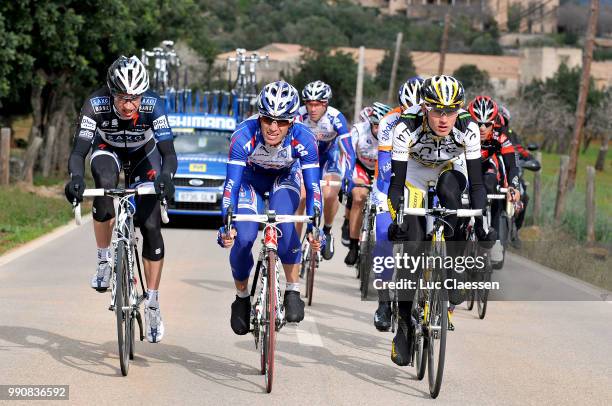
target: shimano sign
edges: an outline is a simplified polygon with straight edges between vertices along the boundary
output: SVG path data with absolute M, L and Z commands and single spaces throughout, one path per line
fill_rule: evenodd
M 204 115 L 176 114 L 167 114 L 170 127 L 175 128 L 188 128 L 205 129 L 225 131 L 234 131 L 236 127 L 236 122 L 235 118 L 227 116 L 211 115 L 210 114 Z

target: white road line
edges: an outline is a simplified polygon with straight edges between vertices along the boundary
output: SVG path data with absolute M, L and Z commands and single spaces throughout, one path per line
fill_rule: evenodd
M 29 242 L 8 252 L 0 257 L 0 267 L 1 267 L 24 255 L 29 253 L 58 238 L 70 232 L 79 227 L 72 220 L 70 223 L 59 227 L 53 231 Z M 82 225 L 92 220 L 91 214 L 82 217 Z
M 323 347 L 323 343 L 319 334 L 316 322 L 313 316 L 305 316 L 304 320 L 300 322 L 296 330 L 298 341 L 301 345 L 320 347 Z

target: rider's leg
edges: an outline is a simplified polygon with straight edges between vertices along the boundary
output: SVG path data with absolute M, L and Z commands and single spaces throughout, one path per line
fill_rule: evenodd
M 324 206 L 324 225 L 331 227 L 332 224 L 339 207 L 338 194 L 340 187 L 336 186 L 323 186 Z M 325 180 L 334 181 L 341 181 L 338 175 L 329 174 L 324 177 Z
M 301 259 L 300 240 L 294 223 L 283 223 L 278 225 L 280 231 L 280 235 L 278 241 L 278 255 L 285 271 L 286 283 L 284 298 L 285 317 L 288 322 L 300 322 L 304 317 L 304 303 L 300 297 L 299 274 L 299 268 Z M 275 210 L 279 214 L 293 214 L 298 206 L 300 198 L 299 186 L 301 182 L 298 173 L 294 173 L 278 178 L 274 185 L 270 199 L 270 208 Z
M 349 221 L 350 238 L 349 251 L 345 259 L 345 264 L 350 266 L 354 265 L 357 261 L 359 253 L 359 235 L 363 219 L 363 208 L 366 202 L 367 196 L 367 189 L 355 187 L 352 191 L 352 202 L 351 215 Z M 365 180 L 358 178 L 354 179 L 355 184 L 365 184 Z
M 388 228 L 392 220 L 389 212 L 384 212 L 376 215 L 376 243 L 373 247 L 373 258 L 383 258 L 382 262 L 383 268 L 382 272 L 375 272 L 374 277 L 368 280 L 379 279 L 383 281 L 391 281 L 394 268 L 384 266 L 385 263 L 384 258 L 393 256 L 393 247 L 392 243 L 388 241 Z M 378 307 L 374 315 L 374 324 L 377 329 L 381 331 L 387 331 L 391 325 L 391 316 L 390 295 L 388 289 L 380 289 L 378 292 Z
M 297 209 L 295 213 L 297 215 L 303 215 L 305 211 L 306 193 L 303 183 L 302 182 L 300 189 L 300 201 Z M 301 238 L 302 234 L 303 227 L 303 223 L 298 223 L 295 225 L 298 238 Z
M 97 248 L 97 267 L 96 274 L 92 277 L 91 286 L 100 291 L 104 291 L 109 287 L 110 281 L 110 262 L 112 255 L 110 247 L 115 214 L 112 197 L 95 197 L 93 204 L 93 225 Z M 115 155 L 110 152 L 103 152 L 97 151 L 92 154 L 91 165 L 92 174 L 96 188 L 116 188 L 119 177 L 119 164 Z

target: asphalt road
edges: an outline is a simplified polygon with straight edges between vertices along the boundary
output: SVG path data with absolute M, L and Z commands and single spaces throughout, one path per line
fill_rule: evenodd
M 507 257 L 506 268 L 495 276 L 506 289 L 495 294 L 501 299 L 515 298 L 520 289 L 541 290 L 544 298 L 587 298 L 592 301 L 491 301 L 485 321 L 460 306 L 454 316 L 456 331 L 449 333 L 446 366 L 441 394 L 434 402 L 430 399 L 426 380 L 416 381 L 414 368 L 395 366 L 390 359 L 391 333 L 378 333 L 371 324 L 376 303 L 360 301 L 354 272 L 343 265 L 345 249 L 339 246 L 333 261 L 323 263 L 316 282 L 313 306 L 306 309 L 306 318 L 299 326 L 287 325 L 278 334 L 275 382 L 272 394 L 265 394 L 264 380 L 258 370 L 259 356 L 251 336 L 235 336 L 229 326 L 230 305 L 235 295 L 226 252 L 216 245 L 214 230 L 173 228 L 164 230 L 167 258 L 159 298 L 167 332 L 161 344 L 138 342 L 128 378 L 121 376 L 117 351 L 114 314 L 107 310 L 110 295 L 97 293 L 87 286 L 95 265 L 95 250 L 91 224 L 86 224 L 16 258 L 0 262 L 0 384 L 70 384 L 70 404 L 164 404 L 315 404 L 379 405 L 398 404 L 571 404 L 612 405 L 612 303 L 601 300 L 602 292 L 513 256 Z

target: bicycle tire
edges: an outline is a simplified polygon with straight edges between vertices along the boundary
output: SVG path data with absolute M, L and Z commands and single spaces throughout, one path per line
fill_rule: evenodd
M 448 299 L 446 296 L 446 289 L 430 289 L 430 298 L 428 342 L 428 375 L 430 396 L 435 399 L 439 394 L 442 382 L 444 369 L 446 342 L 448 326 Z M 437 350 L 438 348 L 437 362 L 435 362 L 436 356 L 436 341 L 438 341 Z M 433 326 L 440 328 L 435 330 L 431 329 L 433 320 Z M 436 331 L 440 333 L 436 339 Z
M 274 251 L 270 251 L 268 254 L 268 270 L 267 274 L 268 282 L 268 288 L 266 293 L 268 297 L 266 309 L 266 322 L 264 326 L 265 331 L 264 335 L 267 339 L 266 348 L 266 373 L 265 377 L 267 394 L 272 391 L 274 372 L 274 365 L 276 330 L 276 313 L 277 305 L 276 282 L 276 256 Z
M 499 224 L 499 237 L 502 247 L 502 260 L 496 263 L 492 263 L 492 268 L 498 270 L 503 268 L 505 260 L 506 248 L 508 244 L 509 233 L 509 229 L 508 224 L 509 219 L 505 213 L 503 212 L 500 219 Z
M 428 352 L 427 337 L 423 330 L 420 310 L 422 307 L 424 301 L 421 290 L 417 290 L 415 295 L 416 309 L 416 315 L 415 319 L 417 324 L 415 327 L 414 342 L 414 350 L 413 357 L 415 360 L 415 364 L 417 372 L 417 379 L 422 381 L 426 373 L 427 361 L 428 357 L 427 356 Z M 416 335 L 416 329 L 421 331 L 420 337 Z
M 361 300 L 367 300 L 369 289 L 370 278 L 370 274 L 372 267 L 372 252 L 371 247 L 372 235 L 373 231 L 369 230 L 365 243 L 365 251 L 359 252 L 363 257 L 362 264 L 362 272 L 360 280 L 361 290 Z
M 314 281 L 317 265 L 317 253 L 311 253 L 308 267 L 307 278 L 307 290 L 308 306 L 311 306 L 312 302 L 313 293 L 314 285 Z
M 123 376 L 127 376 L 129 371 L 130 337 L 130 313 L 123 310 L 124 305 L 129 304 L 128 287 L 128 283 L 126 273 L 126 268 L 125 241 L 120 241 L 117 246 L 117 254 L 115 264 L 116 282 L 115 305 L 115 310 L 117 326 L 118 346 L 120 365 L 121 371 Z
M 481 320 L 485 318 L 487 309 L 488 301 L 489 289 L 484 288 L 482 289 L 478 289 L 476 295 L 478 299 L 477 302 L 478 315 Z M 491 278 L 491 272 L 488 268 L 484 274 L 482 278 L 483 282 L 490 282 Z

